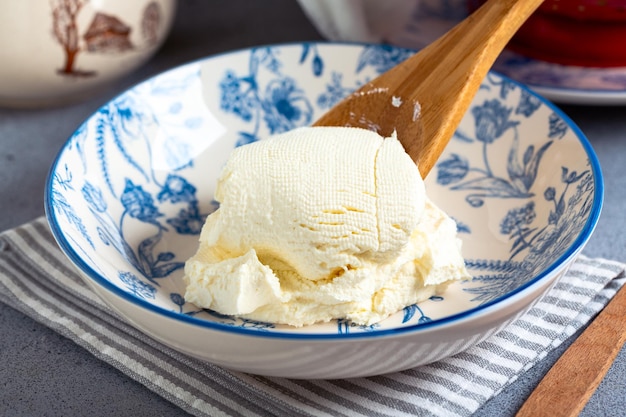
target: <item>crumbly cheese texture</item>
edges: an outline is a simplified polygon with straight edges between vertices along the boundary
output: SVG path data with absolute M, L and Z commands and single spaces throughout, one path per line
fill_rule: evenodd
M 262 321 L 300 326 L 343 318 L 358 324 L 370 325 L 444 290 L 450 282 L 468 278 L 454 221 L 428 199 L 419 171 L 396 137 L 384 138 L 371 131 L 346 127 L 310 127 L 298 129 L 235 149 L 219 177 L 215 198 L 221 206 L 208 217 L 201 233 L 199 251 L 185 264 L 186 301 L 217 312 Z

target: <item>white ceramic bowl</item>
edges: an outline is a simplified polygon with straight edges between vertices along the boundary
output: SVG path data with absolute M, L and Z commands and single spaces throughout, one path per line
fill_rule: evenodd
M 410 52 L 389 47 L 348 44 L 307 43 L 254 48 L 228 53 L 185 65 L 143 82 L 102 107 L 77 130 L 58 155 L 49 175 L 45 198 L 48 219 L 57 241 L 92 288 L 111 306 L 139 329 L 177 350 L 229 368 L 259 374 L 301 378 L 334 378 L 373 375 L 401 370 L 432 362 L 459 352 L 483 340 L 522 313 L 563 274 L 590 237 L 599 216 L 603 194 L 601 172 L 592 148 L 578 128 L 558 109 L 519 84 L 492 73 L 486 79 L 452 141 L 427 180 L 428 194 L 457 220 L 472 281 L 453 285 L 444 295 L 407 308 L 379 324 L 367 327 L 340 320 L 301 328 L 238 319 L 201 309 L 183 300 L 182 265 L 196 251 L 198 235 L 206 215 L 216 208 L 213 196 L 217 177 L 232 148 L 311 122 L 350 91 L 405 58 Z
M 48 1 L 32 0 L 0 1 L 0 98 L 0 106 L 17 107 L 38 107 L 64 104 L 85 98 L 131 72 L 147 61 L 161 45 L 169 32 L 175 14 L 176 0 L 52 0 Z

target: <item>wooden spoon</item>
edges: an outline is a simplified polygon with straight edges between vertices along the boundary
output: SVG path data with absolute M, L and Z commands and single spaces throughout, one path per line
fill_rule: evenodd
M 550 370 L 534 390 L 515 416 L 519 417 L 574 417 L 579 415 L 599 385 L 626 342 L 626 287 L 622 287 L 609 303 L 587 328 L 566 351 Z M 621 413 L 616 410 L 617 415 Z
M 389 136 L 395 130 L 406 151 L 418 165 L 422 178 L 426 177 L 454 133 L 486 74 L 499 54 L 520 26 L 539 6 L 543 0 L 490 0 L 443 36 L 408 59 L 373 80 L 349 96 L 322 116 L 314 125 L 319 126 L 352 126 L 372 129 L 384 136 Z

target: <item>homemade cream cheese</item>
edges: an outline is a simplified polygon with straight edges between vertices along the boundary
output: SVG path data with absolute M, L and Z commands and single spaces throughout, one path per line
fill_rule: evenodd
M 223 170 L 218 182 L 215 198 L 220 204 L 219 209 L 209 215 L 201 233 L 199 250 L 185 265 L 186 301 L 221 313 L 262 321 L 300 326 L 342 318 L 361 324 L 369 325 L 442 291 L 452 281 L 468 278 L 454 221 L 428 199 L 422 179 L 416 166 L 395 137 L 384 138 L 371 131 L 346 127 L 310 127 L 298 129 L 235 149 Z

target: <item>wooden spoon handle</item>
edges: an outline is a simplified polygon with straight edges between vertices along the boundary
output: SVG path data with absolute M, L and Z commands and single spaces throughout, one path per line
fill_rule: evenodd
M 401 67 L 398 71 L 405 71 L 404 77 L 397 89 L 400 95 L 405 95 L 421 104 L 421 122 L 424 126 L 424 133 L 421 138 L 403 143 L 407 152 L 417 163 L 424 178 L 436 162 L 460 123 L 487 73 L 508 42 L 527 19 L 541 4 L 544 0 L 492 0 L 485 3 L 471 15 L 440 38 L 416 54 L 419 63 L 415 64 L 408 60 L 406 69 Z
M 623 286 L 611 301 L 588 327 L 568 349 L 545 376 L 518 412 L 517 417 L 545 417 L 577 416 L 582 410 L 602 380 L 626 341 L 626 290 Z
M 418 165 L 421 175 L 425 177 L 441 154 L 468 108 L 482 81 L 495 60 L 515 32 L 544 0 L 489 0 L 474 13 L 437 40 L 411 57 L 368 83 L 339 103 L 316 121 L 315 126 L 357 126 L 375 130 L 383 136 L 389 136 L 395 131 L 407 152 Z

